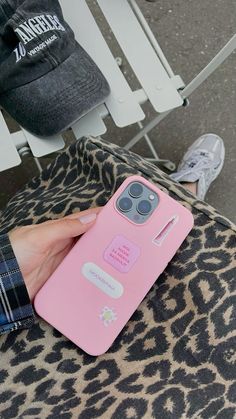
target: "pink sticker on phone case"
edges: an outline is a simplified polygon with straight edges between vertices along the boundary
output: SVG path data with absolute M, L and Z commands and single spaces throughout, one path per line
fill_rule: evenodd
M 140 254 L 140 248 L 135 244 L 129 241 L 128 239 L 121 235 L 117 235 L 112 241 L 104 253 L 104 257 L 105 261 L 111 264 L 114 268 L 123 273 L 129 272 L 132 267 L 138 258 Z

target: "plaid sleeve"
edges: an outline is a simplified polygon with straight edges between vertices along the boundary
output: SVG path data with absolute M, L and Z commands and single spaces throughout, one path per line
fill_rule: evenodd
M 30 327 L 34 322 L 35 317 L 34 313 L 25 284 L 10 242 L 8 235 L 6 234 L 0 236 L 0 335 L 7 332 L 19 329 Z

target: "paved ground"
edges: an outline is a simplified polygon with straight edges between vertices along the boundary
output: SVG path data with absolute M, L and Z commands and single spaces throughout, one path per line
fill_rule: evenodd
M 236 123 L 235 119 L 236 99 L 236 54 L 234 53 L 214 74 L 210 79 L 201 86 L 191 97 L 189 107 L 176 110 L 151 133 L 151 137 L 161 157 L 170 158 L 177 163 L 188 146 L 199 136 L 206 132 L 215 132 L 225 140 L 226 152 L 226 159 L 224 168 L 220 176 L 212 186 L 207 196 L 207 201 L 236 223 Z M 155 3 L 149 3 L 143 0 L 139 0 L 140 7 L 144 10 L 145 15 L 161 45 L 176 74 L 180 74 L 187 84 L 211 59 L 230 38 L 234 34 L 236 25 L 236 6 L 234 0 L 178 0 L 174 2 L 170 0 L 159 0 Z M 28 180 L 35 172 L 33 164 L 27 160 L 24 165 L 0 175 L 0 207 L 4 206 L 8 198 Z M 122 145 L 137 132 L 136 126 L 119 130 L 110 123 L 108 133 L 103 137 Z M 153 110 L 147 108 L 147 121 L 154 116 Z M 141 153 L 145 152 L 145 146 L 141 143 L 135 151 Z M 119 52 L 111 37 L 110 42 L 115 51 Z M 124 70 L 129 73 L 129 69 L 125 66 Z M 43 164 L 47 163 L 49 159 L 44 159 Z M 109 30 L 104 26 L 104 32 Z

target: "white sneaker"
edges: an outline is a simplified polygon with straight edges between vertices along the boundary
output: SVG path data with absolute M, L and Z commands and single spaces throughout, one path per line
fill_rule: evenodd
M 224 163 L 225 153 L 225 149 L 223 141 L 220 137 L 214 134 L 205 134 L 196 140 L 187 151 L 179 165 L 177 172 L 170 175 L 173 180 L 188 183 L 197 182 L 197 197 L 202 200 L 204 200 L 207 191 L 211 183 L 214 181 L 221 171 Z

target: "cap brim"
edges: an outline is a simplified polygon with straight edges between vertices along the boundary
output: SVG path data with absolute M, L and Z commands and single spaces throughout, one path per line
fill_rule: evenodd
M 39 136 L 50 136 L 61 132 L 98 105 L 104 102 L 110 91 L 108 83 L 96 65 L 84 50 L 77 44 L 74 53 L 57 67 L 40 78 L 20 87 L 6 92 L 0 96 L 0 102 L 2 107 L 23 127 L 32 133 Z

